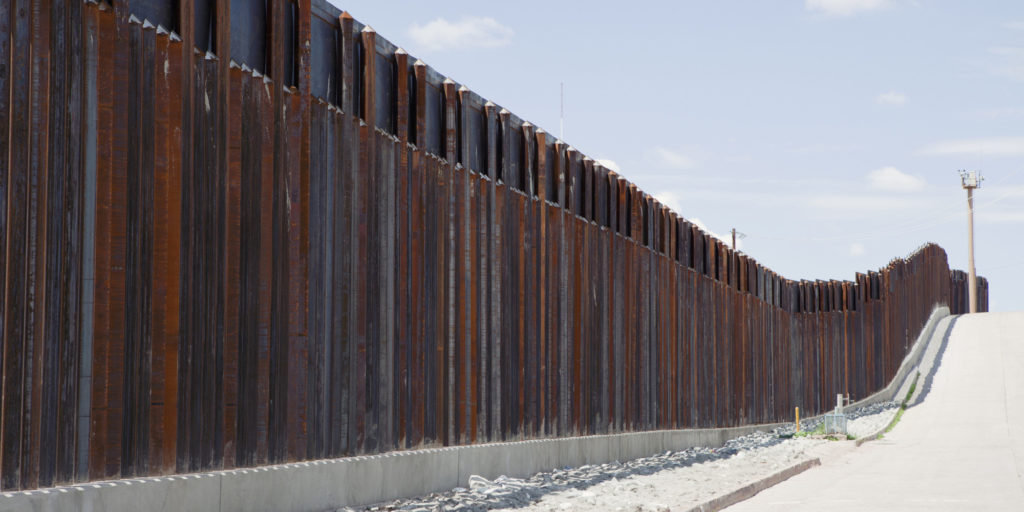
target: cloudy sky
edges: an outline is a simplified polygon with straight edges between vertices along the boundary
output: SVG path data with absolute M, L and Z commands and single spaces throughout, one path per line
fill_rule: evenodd
M 766 265 L 792 279 L 850 279 L 856 271 L 875 269 L 931 240 L 946 248 L 953 267 L 966 269 L 966 204 L 957 169 L 981 170 L 986 179 L 976 195 L 976 252 L 978 272 L 990 278 L 992 310 L 1024 310 L 1024 3 L 1019 0 L 826 0 L 627 2 L 538 2 L 329 0 L 442 73 L 554 134 L 559 132 L 559 86 L 564 83 L 564 140 L 594 158 L 608 160 L 632 181 L 686 217 L 724 235 L 733 227 L 747 235 L 740 248 Z

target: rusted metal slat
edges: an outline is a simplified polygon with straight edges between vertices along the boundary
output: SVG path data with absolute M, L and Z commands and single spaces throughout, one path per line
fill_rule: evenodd
M 286 114 L 287 140 L 284 146 L 287 156 L 286 165 L 288 206 L 287 210 L 288 262 L 288 355 L 287 384 L 288 392 L 287 415 L 288 457 L 292 460 L 304 460 L 308 458 L 309 404 L 315 391 L 310 389 L 303 377 L 308 359 L 308 306 L 309 200 L 310 134 L 310 35 L 310 0 L 297 0 L 296 26 L 292 26 L 297 42 L 295 70 L 285 70 L 285 74 L 295 72 L 298 78 L 297 87 L 288 89 Z M 282 75 L 275 78 L 275 84 L 288 84 Z M 283 44 L 280 48 L 286 57 L 288 50 Z
M 197 167 L 202 165 L 201 152 L 197 150 L 196 140 L 201 137 L 202 124 L 197 121 L 195 95 L 202 88 L 196 83 L 202 75 L 202 67 L 197 65 L 193 54 L 183 79 L 191 84 L 188 89 L 193 96 L 183 103 L 189 105 L 188 123 L 183 132 L 183 143 L 188 163 L 182 166 L 182 261 L 181 294 L 185 305 L 181 320 L 182 343 L 180 352 L 179 377 L 178 443 L 177 470 L 181 472 L 199 469 L 195 435 L 198 429 L 194 426 L 201 416 L 195 412 L 196 404 L 195 397 L 203 391 L 196 389 L 195 367 L 201 356 L 200 348 L 201 332 L 197 319 L 197 309 L 200 309 L 197 287 L 197 272 L 200 259 L 197 255 L 199 244 L 198 218 L 196 205 L 199 201 L 195 195 Z M 187 52 L 192 54 L 191 45 Z
M 548 167 L 551 163 L 549 157 L 548 145 L 550 141 L 545 131 L 538 129 L 535 133 L 531 146 L 536 148 L 535 175 L 537 186 L 535 192 L 537 199 L 533 211 L 536 222 L 536 263 L 534 275 L 537 295 L 535 304 L 536 318 L 536 346 L 538 360 L 537 375 L 536 436 L 547 436 L 551 425 L 549 404 L 552 391 L 552 354 L 550 341 L 552 337 L 549 331 L 550 322 L 548 301 L 549 295 L 549 265 L 548 256 L 550 249 L 547 226 L 548 222 L 548 196 L 547 189 L 549 176 Z
M 0 485 L 4 490 L 18 488 L 22 479 L 22 436 L 25 429 L 22 423 L 22 410 L 24 402 L 26 312 L 27 236 L 29 185 L 29 143 L 11 144 L 4 140 L 10 162 L 3 162 L 5 195 L 3 230 L 5 256 L 4 307 L 1 337 L 3 342 L 3 413 L 0 428 Z M 29 63 L 31 29 L 28 13 L 29 1 L 13 1 L 7 7 L 4 21 L 10 24 L 10 42 L 4 48 L 11 56 L 8 74 L 4 75 L 5 82 L 9 77 L 9 120 L 5 115 L 11 140 L 28 141 L 31 131 L 30 80 L 32 76 Z
M 154 129 L 153 94 L 154 90 L 155 28 L 147 24 L 145 28 L 134 18 L 128 26 L 131 50 L 131 67 L 129 81 L 130 114 L 128 122 L 127 225 L 128 234 L 126 280 L 126 332 L 124 361 L 125 371 L 125 413 L 121 474 L 126 475 L 144 474 L 148 468 L 149 429 L 152 346 L 152 270 L 153 222 Z
M 332 283 L 331 231 L 333 216 L 329 214 L 316 214 L 316 212 L 333 213 L 332 202 L 331 169 L 334 164 L 332 156 L 330 113 L 325 102 L 318 100 L 311 105 L 311 129 L 313 139 L 310 144 L 311 150 L 320 156 L 311 162 L 309 175 L 310 185 L 309 208 L 314 214 L 310 216 L 309 231 L 310 250 L 308 258 L 309 284 L 308 357 L 305 375 L 307 389 L 319 390 L 310 396 L 309 407 L 309 433 L 306 447 L 307 455 L 312 458 L 322 458 L 326 456 L 325 436 L 327 412 L 331 390 L 328 373 L 331 342 L 328 321 L 331 310 L 329 290 Z
M 272 82 L 268 77 L 253 72 L 252 84 L 254 101 L 252 105 L 259 113 L 255 116 L 256 123 L 251 127 L 257 132 L 252 135 L 251 142 L 257 145 L 258 151 L 252 164 L 251 179 L 259 183 L 258 188 L 254 192 L 252 201 L 258 205 L 258 225 L 253 235 L 258 243 L 257 254 L 258 276 L 258 341 L 255 349 L 257 353 L 256 396 L 255 463 L 265 463 L 271 460 L 270 449 L 271 426 L 269 413 L 271 396 L 271 343 L 275 327 L 273 323 L 274 273 L 274 201 L 276 197 L 274 193 L 275 174 L 274 159 L 274 132 L 266 128 L 274 125 L 275 109 L 273 105 Z
M 543 248 L 541 271 L 544 275 L 542 298 L 545 302 L 541 310 L 545 322 L 543 335 L 545 344 L 544 357 L 547 366 L 544 377 L 545 382 L 544 425 L 543 435 L 551 436 L 559 433 L 559 423 L 560 369 L 562 364 L 560 346 L 560 320 L 561 314 L 560 305 L 562 295 L 559 288 L 560 278 L 560 255 L 561 251 L 560 238 L 562 209 L 556 204 L 546 203 L 542 205 L 542 229 L 546 231 L 542 238 Z M 557 147 L 554 153 L 556 162 L 553 168 L 558 173 L 561 158 Z
M 514 242 L 506 246 L 509 250 L 510 302 L 511 334 L 509 347 L 510 351 L 507 363 L 508 375 L 514 378 L 509 381 L 510 400 L 514 405 L 511 409 L 512 414 L 510 421 L 511 433 L 521 439 L 527 434 L 526 401 L 526 367 L 527 363 L 526 316 L 526 261 L 525 246 L 527 229 L 525 211 L 526 197 L 518 190 L 509 186 L 508 232 L 508 239 Z M 515 132 L 512 137 L 520 137 Z M 520 173 L 524 170 L 519 166 Z
M 78 441 L 78 401 L 80 394 L 82 302 L 84 250 L 83 239 L 85 180 L 82 148 L 84 144 L 83 113 L 82 2 L 72 2 L 64 12 L 68 25 L 67 44 L 63 51 L 67 52 L 68 94 L 63 106 L 66 110 L 67 136 L 64 143 L 67 147 L 66 174 L 68 196 L 66 203 L 70 216 L 62 234 L 65 249 L 62 276 L 62 292 L 65 304 L 62 315 L 61 337 L 65 340 L 61 350 L 57 437 L 57 453 L 55 483 L 66 483 L 73 479 L 77 469 Z M 5 158 L 4 151 L 0 148 L 0 158 Z M 0 334 L 4 322 L 0 318 Z M 4 173 L 0 171 L 0 179 L 5 179 Z M 0 312 L 4 308 L 0 298 Z M 4 207 L 2 198 L 0 208 Z
M 384 132 L 377 130 L 378 169 L 375 173 L 378 180 L 375 200 L 378 218 L 377 242 L 379 246 L 378 257 L 374 260 L 379 267 L 379 281 L 377 288 L 379 299 L 377 343 L 379 347 L 378 362 L 379 367 L 378 396 L 378 451 L 394 450 L 395 436 L 394 427 L 395 405 L 394 398 L 395 340 L 395 260 L 394 242 L 396 235 L 395 213 L 392 207 L 395 201 L 396 157 L 396 141 Z
M 349 175 L 343 162 L 348 158 L 342 138 L 346 124 L 345 117 L 336 108 L 327 108 L 323 120 L 327 132 L 324 143 L 330 147 L 328 151 L 330 158 L 320 169 L 322 173 L 320 185 L 326 188 L 327 204 L 323 205 L 325 221 L 323 232 L 325 274 L 322 278 L 325 286 L 322 290 L 324 314 L 322 335 L 324 367 L 321 381 L 323 386 L 321 450 L 327 457 L 336 457 L 345 453 L 347 448 L 347 397 L 349 342 L 348 338 L 349 262 L 348 244 L 351 224 L 347 180 Z M 316 192 L 316 187 L 312 184 L 314 172 L 311 168 L 311 192 Z M 311 206 L 311 224 L 314 219 Z
M 509 248 L 517 242 L 508 237 L 507 222 L 508 210 L 513 202 L 508 186 L 498 182 L 511 176 L 508 152 L 510 138 L 509 111 L 492 106 L 488 109 L 487 114 L 496 127 L 496 152 L 493 167 L 489 158 L 488 171 L 491 176 L 494 203 L 488 215 L 492 218 L 492 236 L 491 259 L 493 265 L 491 275 L 492 316 L 494 320 L 492 327 L 491 366 L 493 387 L 492 420 L 495 430 L 491 438 L 495 441 L 506 439 L 509 434 L 509 416 L 515 405 L 510 396 L 507 383 L 513 376 L 507 365 L 509 349 L 513 342 L 511 334 L 515 319 L 508 311 L 508 297 L 514 285 L 509 272 L 512 263 L 508 255 Z
M 486 406 L 483 402 L 485 392 L 485 385 L 481 375 L 482 370 L 481 345 L 485 339 L 483 335 L 487 321 L 485 296 L 486 284 L 484 277 L 486 273 L 486 216 L 483 211 L 484 198 L 487 192 L 486 184 L 479 174 L 473 173 L 470 177 L 470 201 L 467 221 L 469 232 L 469 257 L 468 286 L 471 311 L 469 318 L 468 350 L 465 354 L 467 378 L 466 382 L 469 404 L 466 420 L 469 424 L 468 443 L 480 441 L 483 426 L 482 413 Z
M 5 67 L 4 72 L 0 73 L 0 255 L 8 262 L 7 245 L 9 225 L 8 211 L 10 179 L 13 174 L 11 166 L 11 129 L 12 125 L 11 94 L 11 70 L 17 63 L 12 61 L 11 43 L 12 37 L 12 9 L 15 2 L 8 2 L 0 11 L 0 61 Z M 5 320 L 7 316 L 6 306 L 7 296 L 7 264 L 0 266 L 0 371 L 6 372 L 7 367 L 5 363 L 7 354 Z M 4 435 L 5 417 L 3 409 L 0 405 L 0 470 L 6 470 L 8 466 L 5 462 L 5 450 L 1 446 L 7 444 L 8 438 Z M 6 402 L 7 393 L 3 384 L 0 382 L 0 403 Z M 5 479 L 0 476 L 0 488 L 4 488 Z M 11 396 L 11 401 L 15 402 L 15 397 Z
M 494 205 L 497 141 L 495 110 L 493 104 L 480 105 L 480 113 L 483 117 L 482 127 L 484 145 L 477 150 L 482 153 L 482 168 L 477 170 L 481 173 L 477 185 L 477 200 L 474 209 L 476 237 L 477 265 L 475 269 L 477 304 L 476 354 L 474 358 L 476 366 L 476 433 L 473 441 L 494 439 L 493 409 L 492 357 L 494 317 L 491 281 L 495 264 L 492 248 Z
M 112 33 L 116 35 L 108 48 L 101 47 L 101 53 L 106 49 L 113 55 L 112 80 L 112 93 L 111 104 L 112 119 L 109 131 L 100 131 L 99 137 L 110 140 L 110 172 L 108 180 L 110 209 L 108 221 L 110 254 L 108 262 L 110 269 L 108 318 L 109 324 L 107 362 L 107 417 L 105 437 L 103 444 L 106 464 L 102 477 L 113 477 L 119 475 L 122 469 L 122 432 L 123 424 L 125 329 L 124 320 L 126 312 L 125 275 L 127 243 L 126 235 L 127 132 L 129 111 L 119 102 L 128 101 L 129 60 L 124 7 L 116 2 L 114 14 L 109 20 Z
M 352 410 L 352 449 L 355 454 L 367 452 L 367 430 L 373 429 L 372 418 L 368 418 L 371 405 L 368 398 L 370 379 L 374 376 L 371 365 L 376 363 L 371 356 L 369 323 L 372 311 L 368 302 L 371 281 L 368 273 L 370 262 L 369 252 L 370 240 L 370 195 L 368 177 L 370 128 L 353 116 L 350 121 L 353 126 L 351 133 L 359 138 L 353 149 L 355 159 L 352 164 L 352 251 L 352 299 L 350 303 L 352 328 L 351 342 L 354 346 L 354 353 L 350 362 L 354 379 L 350 387 Z
M 331 188 L 330 220 L 328 250 L 330 257 L 328 263 L 331 269 L 328 289 L 324 291 L 330 304 L 328 324 L 331 334 L 323 341 L 330 344 L 328 378 L 329 398 L 327 402 L 329 408 L 326 449 L 329 456 L 338 456 L 352 453 L 353 447 L 353 396 L 352 392 L 353 372 L 351 367 L 355 347 L 352 338 L 353 284 L 352 253 L 349 247 L 357 232 L 353 230 L 353 197 L 354 168 L 358 156 L 353 147 L 354 124 L 351 115 L 332 110 L 327 114 L 332 135 L 326 142 L 334 146 L 334 158 L 331 164 L 327 186 Z
M 445 166 L 443 170 L 443 183 L 445 211 L 445 222 L 442 237 L 444 244 L 444 303 L 444 358 L 443 445 L 457 444 L 457 415 L 458 401 L 456 392 L 457 386 L 457 350 L 458 338 L 461 333 L 459 327 L 458 285 L 461 281 L 457 278 L 459 256 L 461 248 L 458 243 L 458 220 L 460 205 L 457 187 L 456 171 L 458 146 L 457 131 L 457 88 L 455 82 L 448 78 L 443 82 L 444 114 L 444 136 Z
M 235 465 L 241 467 L 254 465 L 257 453 L 260 397 L 259 388 L 259 377 L 261 326 L 261 288 L 260 284 L 262 169 L 263 150 L 261 145 L 262 139 L 261 98 L 263 94 L 263 80 L 246 67 L 239 70 L 239 90 L 234 95 L 237 115 L 241 117 L 238 129 L 238 147 L 239 217 L 240 227 L 238 247 L 239 267 L 237 358 L 238 363 L 236 416 L 238 423 L 236 432 Z
M 149 470 L 151 474 L 164 474 L 173 472 L 175 463 L 178 360 L 179 297 L 181 226 L 181 98 L 178 93 L 181 88 L 181 75 L 180 40 L 164 31 L 158 30 L 156 42 L 155 65 L 169 72 L 157 73 L 154 96 L 155 108 L 153 202 L 153 275 L 152 302 L 155 306 L 152 319 L 153 374 L 154 380 L 152 391 L 153 403 L 150 419 Z
M 452 355 L 455 370 L 452 376 L 454 387 L 453 399 L 454 435 L 451 442 L 461 444 L 470 442 L 472 417 L 472 387 L 469 375 L 472 369 L 471 345 L 473 333 L 472 310 L 475 303 L 472 298 L 472 266 L 470 214 L 471 192 L 469 129 L 468 115 L 471 110 L 469 90 L 463 86 L 455 90 L 452 83 L 453 102 L 456 108 L 451 119 L 456 125 L 451 131 L 455 136 L 454 144 L 458 161 L 453 167 L 454 216 L 455 220 L 452 233 L 455 250 L 454 265 L 454 285 L 456 314 L 454 332 L 454 351 Z M 446 99 L 450 91 L 446 85 Z
M 63 253 L 67 248 L 63 236 L 66 198 L 74 191 L 67 189 L 66 165 L 67 133 L 66 115 L 68 74 L 65 37 L 67 30 L 65 5 L 59 1 L 50 6 L 56 8 L 49 12 L 50 35 L 49 46 L 52 50 L 49 58 L 51 83 L 45 84 L 47 99 L 53 106 L 48 112 L 46 149 L 47 159 L 44 172 L 47 185 L 40 192 L 39 199 L 45 202 L 40 208 L 40 238 L 43 248 L 38 255 L 42 270 L 39 278 L 42 288 L 37 311 L 39 322 L 37 342 L 34 347 L 42 361 L 41 372 L 37 379 L 40 385 L 38 405 L 32 423 L 39 422 L 38 433 L 33 428 L 35 459 L 36 486 L 51 486 L 54 479 L 57 447 L 57 421 L 60 368 L 60 358 L 66 336 L 62 336 L 61 310 L 67 290 L 61 289 L 62 277 L 67 275 Z
M 426 284 L 425 312 L 426 320 L 426 389 L 424 442 L 443 444 L 446 429 L 445 424 L 446 416 L 444 410 L 446 360 L 445 355 L 446 342 L 445 303 L 445 245 L 443 239 L 446 221 L 445 187 L 442 163 L 434 157 L 427 157 L 424 207 L 431 213 L 426 218 L 425 240 Z
M 218 59 L 218 80 L 217 100 L 220 105 L 218 120 L 218 144 L 217 167 L 223 183 L 219 200 L 225 207 L 218 219 L 221 225 L 220 250 L 223 260 L 220 276 L 219 301 L 222 305 L 222 365 L 224 377 L 220 392 L 224 410 L 219 414 L 223 438 L 217 441 L 215 467 L 236 467 L 238 456 L 238 406 L 240 367 L 239 349 L 241 292 L 240 287 L 241 269 L 241 228 L 240 224 L 241 198 L 241 90 L 242 70 L 231 58 L 231 2 L 227 0 L 216 0 L 216 43 Z
M 110 190 L 109 177 L 111 157 L 109 132 L 112 119 L 112 103 L 109 95 L 101 95 L 97 92 L 103 90 L 109 91 L 112 86 L 112 73 L 113 15 L 107 11 L 102 11 L 98 5 L 90 5 L 86 10 L 89 27 L 95 29 L 89 73 L 96 78 L 90 100 L 95 106 L 96 116 L 93 130 L 95 134 L 95 191 L 94 242 L 93 329 L 90 406 L 89 416 L 90 420 L 86 476 L 90 478 L 99 478 L 105 474 L 105 454 L 104 445 L 107 429 L 107 374 L 109 319 L 110 266 L 109 223 L 111 204 L 104 200 L 109 198 Z
M 197 312 L 197 317 L 204 319 L 200 364 L 197 375 L 202 393 L 200 418 L 195 436 L 200 469 L 218 468 L 223 455 L 223 358 L 224 343 L 223 318 L 223 250 L 224 184 L 224 171 L 219 165 L 220 146 L 224 140 L 219 122 L 220 110 L 225 106 L 215 101 L 221 80 L 228 78 L 219 76 L 219 59 L 208 53 L 199 65 L 203 68 L 202 110 L 195 117 L 203 123 L 202 138 L 197 140 L 202 156 L 202 165 L 199 169 L 195 197 L 199 199 L 200 237 L 199 247 L 201 273 L 197 284 L 204 309 Z M 210 107 L 206 108 L 207 97 Z
M 394 203 L 390 206 L 394 212 L 396 224 L 395 242 L 395 295 L 395 348 L 396 352 L 394 397 L 395 411 L 395 441 L 398 448 L 408 448 L 411 405 L 412 383 L 409 378 L 412 347 L 411 333 L 412 317 L 410 310 L 411 294 L 409 249 L 411 245 L 410 224 L 410 151 L 408 147 L 409 139 L 409 67 L 408 54 L 401 48 L 394 53 L 395 63 L 395 94 L 396 133 L 398 140 L 396 147 L 396 195 Z
M 425 429 L 425 405 L 428 387 L 426 362 L 429 350 L 427 342 L 426 319 L 426 275 L 429 270 L 426 266 L 424 210 L 424 198 L 427 179 L 424 153 L 418 147 L 411 152 L 409 221 L 410 245 L 408 252 L 410 265 L 409 282 L 411 319 L 410 334 L 410 405 L 407 443 L 409 447 L 418 447 L 423 442 Z M 420 124 L 423 110 L 417 101 L 417 126 Z M 422 138 L 417 127 L 417 138 Z M 416 89 L 420 89 L 418 79 Z
M 287 375 L 289 351 L 289 318 L 288 314 L 289 294 L 288 228 L 289 222 L 287 205 L 289 201 L 286 144 L 286 100 L 284 88 L 285 64 L 285 2 L 271 2 L 270 7 L 269 53 L 270 57 L 269 73 L 273 110 L 273 183 L 272 192 L 273 202 L 272 295 L 270 329 L 270 402 L 268 428 L 268 461 L 273 462 L 285 462 L 288 458 L 288 432 L 287 428 L 288 404 Z
M 415 149 L 411 156 L 412 167 L 410 180 L 411 188 L 410 220 L 411 246 L 409 252 L 411 267 L 410 271 L 411 281 L 410 286 L 413 321 L 412 325 L 413 345 L 411 367 L 411 383 L 415 383 L 410 399 L 412 404 L 409 446 L 419 446 L 424 441 L 427 426 L 426 403 L 429 397 L 429 370 L 427 366 L 432 347 L 428 342 L 427 304 L 430 300 L 427 278 L 432 269 L 427 265 L 426 216 L 426 201 L 429 183 L 429 172 L 427 166 L 427 157 L 423 149 L 426 143 L 426 66 L 418 60 L 413 66 L 413 76 L 415 84 L 415 119 L 409 128 L 415 127 Z
M 520 246 L 521 262 L 521 298 L 520 307 L 522 326 L 520 337 L 521 403 L 521 411 L 523 427 L 522 434 L 527 437 L 537 436 L 539 416 L 539 347 L 537 299 L 538 291 L 536 284 L 538 265 L 536 258 L 536 250 L 538 241 L 536 208 L 539 206 L 535 198 L 533 183 L 536 172 L 535 129 L 531 123 L 525 122 L 515 136 L 522 139 L 521 165 L 523 176 L 523 189 L 524 195 L 521 222 L 522 238 Z
M 30 115 L 31 133 L 27 139 L 29 147 L 28 166 L 28 204 L 26 292 L 24 301 L 29 305 L 25 315 L 25 356 L 24 394 L 21 411 L 23 432 L 21 440 L 21 486 L 26 489 L 38 486 L 40 445 L 42 441 L 42 410 L 48 406 L 43 401 L 43 387 L 47 349 L 45 342 L 46 313 L 45 308 L 47 296 L 50 292 L 45 285 L 47 273 L 46 259 L 48 252 L 47 241 L 49 189 L 49 125 L 50 99 L 48 92 L 50 76 L 50 4 L 38 2 L 30 5 L 32 26 L 31 45 L 31 76 Z

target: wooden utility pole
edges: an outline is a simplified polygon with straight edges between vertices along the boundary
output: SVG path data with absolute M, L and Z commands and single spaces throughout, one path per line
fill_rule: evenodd
M 743 233 L 739 232 L 733 227 L 731 231 L 732 237 L 732 250 L 736 252 L 736 247 L 737 235 L 741 240 L 747 236 Z
M 962 187 L 967 190 L 968 240 L 968 260 L 969 281 L 968 285 L 969 301 L 969 313 L 977 313 L 977 286 L 974 253 L 973 210 L 973 190 L 980 187 L 983 178 L 979 171 L 973 171 L 959 170 L 962 182 Z

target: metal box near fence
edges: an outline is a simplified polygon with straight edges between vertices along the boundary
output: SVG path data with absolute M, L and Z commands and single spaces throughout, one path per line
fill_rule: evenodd
M 825 415 L 824 418 L 824 424 L 825 434 L 838 434 L 847 435 L 847 418 L 842 412 L 833 412 Z

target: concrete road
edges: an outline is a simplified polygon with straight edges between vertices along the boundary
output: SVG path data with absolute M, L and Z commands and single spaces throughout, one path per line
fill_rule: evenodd
M 955 319 L 947 333 L 945 349 L 931 379 L 921 376 L 922 400 L 908 408 L 899 424 L 881 440 L 875 441 L 795 477 L 726 510 L 737 511 L 956 510 L 1024 511 L 1024 312 L 966 315 Z

